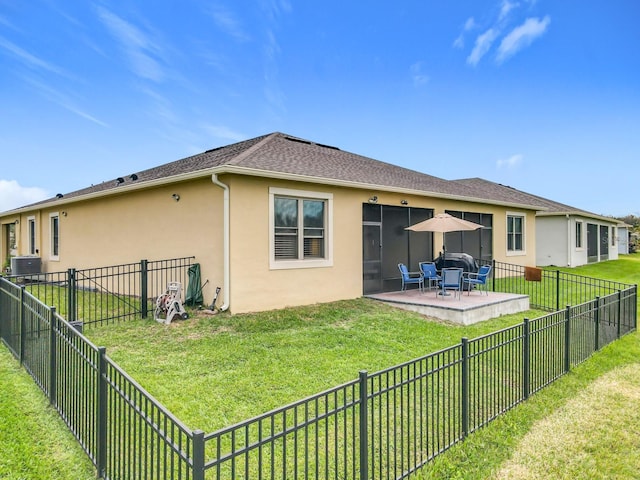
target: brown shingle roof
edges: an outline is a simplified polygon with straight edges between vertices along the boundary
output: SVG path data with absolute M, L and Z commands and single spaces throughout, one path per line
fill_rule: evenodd
M 343 182 L 355 185 L 420 192 L 448 197 L 464 198 L 469 200 L 515 204 L 534 208 L 540 204 L 533 196 L 506 195 L 499 189 L 480 188 L 472 182 L 468 184 L 463 181 L 450 181 L 317 143 L 277 132 L 214 149 L 123 177 L 121 182 L 115 179 L 65 194 L 64 199 L 114 192 L 124 187 L 139 185 L 149 182 L 177 179 L 181 176 L 202 174 L 210 175 L 212 171 L 226 167 L 238 169 L 248 174 L 259 172 L 263 175 L 288 175 L 301 177 L 319 182 Z M 59 198 L 52 198 L 23 208 L 36 206 L 59 200 Z
M 496 199 L 517 204 L 524 204 L 539 205 L 542 215 L 567 214 L 580 215 L 595 218 L 606 219 L 612 221 L 616 220 L 596 214 L 532 194 L 504 185 L 479 178 L 462 179 L 452 181 L 471 189 L 477 193 L 489 196 Z

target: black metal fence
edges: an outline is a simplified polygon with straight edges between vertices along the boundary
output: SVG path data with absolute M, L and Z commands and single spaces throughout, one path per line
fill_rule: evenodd
M 187 428 L 108 357 L 104 348 L 94 346 L 68 322 L 22 287 L 0 278 L 0 337 L 33 377 L 70 428 L 103 478 L 194 479 L 397 479 L 406 478 L 448 448 L 568 372 L 572 365 L 582 362 L 600 348 L 637 328 L 637 286 L 625 286 L 614 292 L 475 339 L 463 338 L 460 344 L 380 372 L 360 372 L 357 379 L 305 399 L 210 434 Z M 600 281 L 594 279 L 591 288 L 598 290 Z
M 48 397 L 52 407 L 56 409 L 95 466 L 101 478 L 115 479 L 160 478 L 183 479 L 194 478 L 194 439 L 199 435 L 186 427 L 106 355 L 105 349 L 94 345 L 51 307 L 46 306 L 22 286 L 0 279 L 0 337 Z
M 153 312 L 156 298 L 165 292 L 169 280 L 180 282 L 186 289 L 189 269 L 196 257 L 179 258 L 153 261 L 144 260 L 134 263 L 103 267 L 82 269 L 71 268 L 66 271 L 24 275 L 9 277 L 13 282 L 26 286 L 27 290 L 47 305 L 55 306 L 58 313 L 70 322 L 82 322 L 87 325 L 107 323 L 113 321 L 147 317 L 149 311 Z
M 626 289 L 629 285 L 619 282 L 593 278 L 556 270 L 551 270 L 510 264 L 494 261 L 484 263 L 493 265 L 491 284 L 492 291 L 528 295 L 531 307 L 551 311 L 557 311 L 568 305 L 576 305 Z

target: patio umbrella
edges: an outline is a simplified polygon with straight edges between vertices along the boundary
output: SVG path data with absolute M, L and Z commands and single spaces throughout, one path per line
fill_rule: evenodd
M 445 253 L 444 234 L 448 232 L 461 231 L 469 231 L 478 229 L 483 227 L 483 225 L 472 222 L 455 217 L 446 213 L 440 213 L 431 218 L 413 225 L 405 228 L 407 230 L 419 232 L 421 231 L 442 232 L 443 234 L 443 254 Z

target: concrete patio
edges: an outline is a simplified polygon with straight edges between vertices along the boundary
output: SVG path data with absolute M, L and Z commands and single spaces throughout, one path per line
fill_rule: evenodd
M 395 307 L 417 312 L 426 316 L 445 320 L 464 325 L 468 325 L 504 315 L 522 312 L 529 309 L 529 299 L 528 295 L 491 292 L 487 295 L 478 291 L 462 292 L 460 299 L 452 294 L 444 297 L 437 294 L 435 290 L 427 290 L 420 292 L 417 288 L 403 292 L 398 291 L 367 295 L 366 297 L 384 302 Z

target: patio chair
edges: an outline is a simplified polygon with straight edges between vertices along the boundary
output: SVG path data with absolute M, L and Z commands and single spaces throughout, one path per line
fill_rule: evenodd
M 402 284 L 401 290 L 406 292 L 407 285 L 412 284 L 416 284 L 422 293 L 424 290 L 424 280 L 423 276 L 421 272 L 409 272 L 407 267 L 403 263 L 399 263 L 398 266 L 401 274 Z
M 488 297 L 488 279 L 492 269 L 491 265 L 484 265 L 480 267 L 477 273 L 467 272 L 464 275 L 463 282 L 468 291 L 469 296 L 471 289 L 476 288 L 482 293 L 483 289 Z
M 459 268 L 444 268 L 441 272 L 442 279 L 440 283 L 441 289 L 440 295 L 444 296 L 448 296 L 447 290 L 451 290 L 454 291 L 454 298 L 457 292 L 458 299 L 460 296 L 462 287 L 463 269 Z
M 420 262 L 419 265 L 421 271 L 423 275 L 424 281 L 426 284 L 428 281 L 428 288 L 430 289 L 435 286 L 437 289 L 438 283 L 441 279 L 440 275 L 437 274 L 436 266 L 434 262 Z

